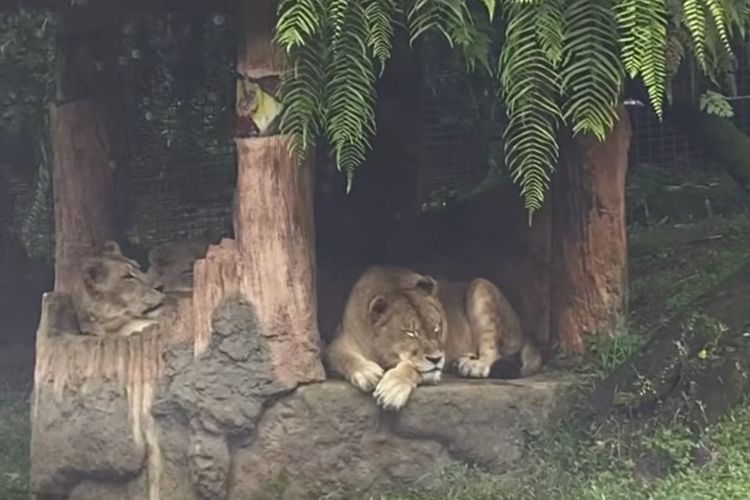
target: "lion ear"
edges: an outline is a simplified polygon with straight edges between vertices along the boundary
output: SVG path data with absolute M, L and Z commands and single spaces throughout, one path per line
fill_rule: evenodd
M 116 242 L 111 240 L 107 240 L 102 247 L 102 253 L 112 255 L 122 255 L 121 250 L 119 246 Z
M 377 322 L 383 315 L 387 310 L 389 306 L 387 299 L 381 295 L 378 295 L 371 300 L 368 307 L 370 318 L 373 324 Z
M 436 295 L 438 287 L 437 282 L 435 279 L 428 275 L 425 275 L 418 280 L 415 286 L 418 289 L 430 295 Z

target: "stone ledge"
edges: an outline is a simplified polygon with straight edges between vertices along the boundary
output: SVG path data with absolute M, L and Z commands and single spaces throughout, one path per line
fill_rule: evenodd
M 299 388 L 295 393 L 280 400 L 265 412 L 257 426 L 257 437 L 249 447 L 240 450 L 234 455 L 228 498 L 264 498 L 270 487 L 278 498 L 313 498 L 336 491 L 344 491 L 357 495 L 413 485 L 415 481 L 452 464 L 460 463 L 477 465 L 498 473 L 508 470 L 522 457 L 528 433 L 538 432 L 562 409 L 573 380 L 569 377 L 544 374 L 528 379 L 509 381 L 472 381 L 449 379 L 438 385 L 418 388 L 405 408 L 399 413 L 381 411 L 369 397 L 342 381 L 329 381 Z

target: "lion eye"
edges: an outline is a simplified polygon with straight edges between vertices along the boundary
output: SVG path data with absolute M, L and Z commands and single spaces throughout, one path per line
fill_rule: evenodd
M 415 331 L 410 330 L 406 330 L 404 331 L 406 335 L 412 338 L 416 338 L 418 335 L 419 334 Z
M 135 278 L 135 276 L 133 274 L 129 273 L 123 276 L 124 279 L 129 280 L 134 280 Z
M 441 328 L 440 325 L 436 325 L 438 326 L 435 326 L 433 330 L 435 334 L 436 333 L 439 333 Z

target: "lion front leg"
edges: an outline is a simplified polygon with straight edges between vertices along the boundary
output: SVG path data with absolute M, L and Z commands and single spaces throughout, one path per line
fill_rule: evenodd
M 414 366 L 410 363 L 402 361 L 395 367 L 385 372 L 385 373 L 375 389 L 374 396 L 378 404 L 385 409 L 399 410 L 406 404 L 412 392 L 418 385 L 420 377 L 419 373 Z
M 376 386 L 383 376 L 384 371 L 381 366 L 358 353 L 354 347 L 350 345 L 343 339 L 337 339 L 330 346 L 327 355 L 329 367 L 335 372 L 342 376 L 353 385 L 364 392 L 371 392 Z
M 473 378 L 488 378 L 492 366 L 499 358 L 498 340 L 500 336 L 501 326 L 496 297 L 498 292 L 497 288 L 487 280 L 481 279 L 475 279 L 469 286 L 466 299 L 467 309 L 467 314 L 472 331 L 472 335 L 478 347 L 478 352 L 460 356 L 457 361 L 457 369 L 461 376 Z

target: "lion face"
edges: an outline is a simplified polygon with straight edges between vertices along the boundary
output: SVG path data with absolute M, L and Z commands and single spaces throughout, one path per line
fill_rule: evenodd
M 407 362 L 413 365 L 420 374 L 424 382 L 433 383 L 438 381 L 445 363 L 445 344 L 446 322 L 442 306 L 434 294 L 436 283 L 430 279 L 429 286 L 421 283 L 415 288 L 399 290 L 376 296 L 370 301 L 369 308 L 370 319 L 372 323 L 375 349 L 381 356 L 379 363 L 386 369 L 391 368 L 402 362 Z
M 121 254 L 118 245 L 109 241 L 100 255 L 83 260 L 81 271 L 81 288 L 77 297 L 81 311 L 85 317 L 85 323 L 98 333 L 127 335 L 155 323 L 163 305 L 164 295 L 140 269 L 137 263 Z

